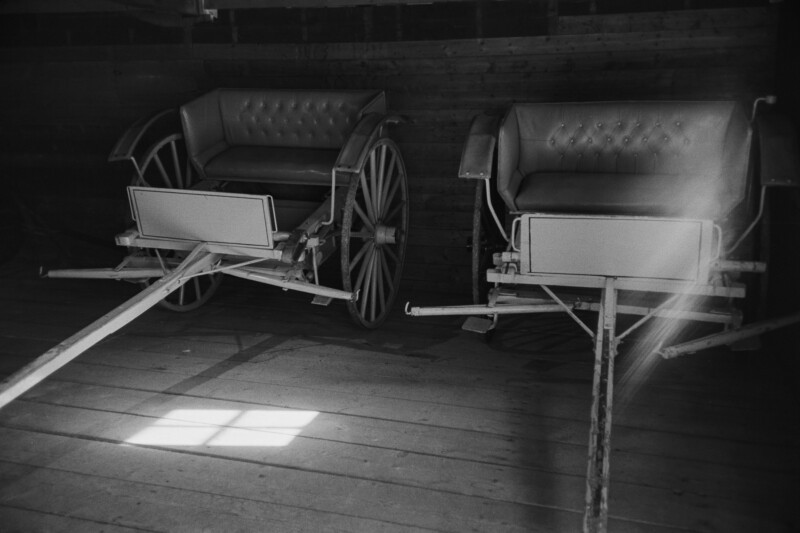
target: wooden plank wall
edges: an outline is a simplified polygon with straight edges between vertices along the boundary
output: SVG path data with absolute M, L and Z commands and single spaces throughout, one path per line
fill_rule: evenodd
M 513 101 L 571 101 L 617 99 L 736 99 L 747 103 L 755 97 L 775 91 L 777 7 L 756 7 L 555 17 L 547 35 L 477 39 L 340 43 L 264 44 L 178 42 L 173 44 L 80 46 L 4 46 L 0 50 L 0 171 L 5 187 L 39 212 L 52 213 L 50 225 L 109 237 L 120 230 L 118 213 L 128 169 L 109 166 L 104 160 L 116 138 L 130 122 L 154 110 L 180 104 L 205 91 L 220 86 L 332 89 L 386 89 L 391 110 L 408 116 L 409 122 L 395 130 L 408 168 L 412 195 L 412 229 L 405 280 L 421 290 L 469 294 L 469 253 L 466 246 L 471 224 L 472 185 L 455 178 L 462 144 L 471 117 L 485 109 L 501 110 Z

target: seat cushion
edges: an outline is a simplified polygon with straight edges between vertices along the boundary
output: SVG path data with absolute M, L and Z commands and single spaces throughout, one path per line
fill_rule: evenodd
M 253 146 L 234 146 L 226 149 L 208 161 L 204 168 L 207 178 L 231 181 L 249 181 L 271 183 L 288 183 L 312 185 L 330 185 L 332 171 L 340 150 Z
M 661 174 L 562 173 L 561 173 L 544 172 L 528 174 L 524 177 L 515 199 L 517 209 L 521 211 L 622 215 L 662 216 L 713 219 L 720 211 L 719 200 L 702 188 L 709 181 L 693 176 L 680 176 Z

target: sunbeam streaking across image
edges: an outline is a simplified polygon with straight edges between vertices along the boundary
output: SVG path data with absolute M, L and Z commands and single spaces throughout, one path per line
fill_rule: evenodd
M 667 345 L 679 336 L 682 330 L 689 325 L 689 313 L 698 300 L 696 296 L 689 294 L 682 294 L 673 299 L 670 307 L 673 311 L 668 318 L 653 318 L 638 335 L 630 347 L 625 350 L 627 363 L 616 387 L 616 403 L 620 414 L 627 404 L 632 401 L 639 389 L 648 382 L 662 358 L 659 351 L 663 346 Z M 682 317 L 682 311 L 686 316 Z

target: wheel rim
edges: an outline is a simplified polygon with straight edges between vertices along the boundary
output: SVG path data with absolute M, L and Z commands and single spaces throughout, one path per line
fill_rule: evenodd
M 341 264 L 344 290 L 358 293 L 357 300 L 348 302 L 348 309 L 355 322 L 370 329 L 376 327 L 386 320 L 396 296 L 402 272 L 405 254 L 409 214 L 407 181 L 404 164 L 397 146 L 390 139 L 381 139 L 371 148 L 363 171 L 351 179 L 342 221 Z
M 187 153 L 182 133 L 173 133 L 154 143 L 147 151 L 142 159 L 139 173 L 134 174 L 131 185 L 159 188 L 188 189 L 198 181 Z M 222 280 L 222 273 L 194 277 L 175 291 L 159 302 L 160 306 L 172 311 L 183 312 L 194 310 L 207 301 L 214 293 Z M 186 252 L 178 252 L 171 250 L 163 250 L 160 254 L 165 263 L 174 267 L 186 256 Z M 146 249 L 144 253 L 154 257 L 154 250 Z M 148 286 L 151 280 L 145 280 L 142 285 Z

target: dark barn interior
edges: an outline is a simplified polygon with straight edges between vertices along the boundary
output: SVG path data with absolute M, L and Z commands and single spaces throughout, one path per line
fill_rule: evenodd
M 132 168 L 107 158 L 124 129 L 142 117 L 224 87 L 296 90 L 384 90 L 389 111 L 408 119 L 391 130 L 406 163 L 411 214 L 402 283 L 392 316 L 372 331 L 352 325 L 342 305 L 310 306 L 310 296 L 228 278 L 208 303 L 188 313 L 150 310 L 0 410 L 0 531 L 479 531 L 579 531 L 583 513 L 593 364 L 592 344 L 566 315 L 504 316 L 491 337 L 461 331 L 461 317 L 407 317 L 403 304 L 470 303 L 473 185 L 456 177 L 469 121 L 481 111 L 501 112 L 512 103 L 636 100 L 734 100 L 749 108 L 757 97 L 776 95 L 770 110 L 800 124 L 800 66 L 795 2 L 759 0 L 204 0 L 0 0 L 0 228 L 0 372 L 4 378 L 137 293 L 139 285 L 107 281 L 41 279 L 40 268 L 114 267 L 126 253 L 113 242 L 130 220 L 125 190 Z M 617 365 L 608 531 L 798 531 L 800 491 L 799 337 L 796 325 L 763 335 L 756 350 L 735 351 L 723 346 L 667 361 L 640 354 L 635 336 L 621 347 Z M 769 286 L 763 297 L 769 317 L 797 311 L 800 294 L 800 208 L 796 188 L 772 196 L 762 239 L 770 252 Z M 249 418 L 267 416 L 272 439 L 241 444 L 234 439 Z

